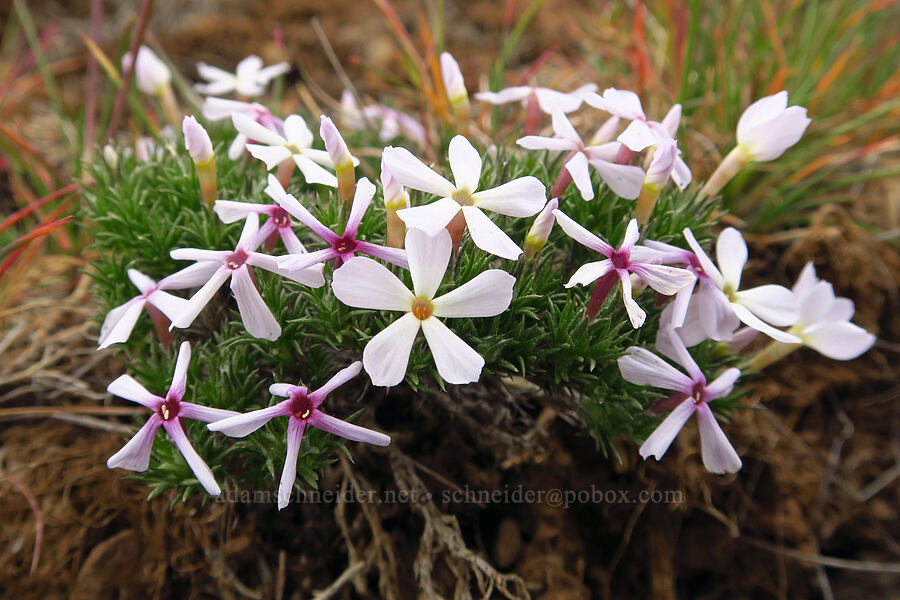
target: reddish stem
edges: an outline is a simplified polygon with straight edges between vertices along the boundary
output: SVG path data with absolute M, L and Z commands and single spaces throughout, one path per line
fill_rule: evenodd
M 618 280 L 618 275 L 616 270 L 612 270 L 599 278 L 596 282 L 586 309 L 586 316 L 590 322 L 594 319 Z

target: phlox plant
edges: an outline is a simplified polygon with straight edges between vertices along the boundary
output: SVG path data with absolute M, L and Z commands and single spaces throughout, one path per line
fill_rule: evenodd
M 790 290 L 740 291 L 714 272 L 700 244 L 709 248 L 719 209 L 714 191 L 694 184 L 652 179 L 653 197 L 638 228 L 634 204 L 644 175 L 626 199 L 618 185 L 605 182 L 623 167 L 636 172 L 664 145 L 670 166 L 677 158 L 672 132 L 654 134 L 642 114 L 622 117 L 647 128 L 645 153 L 636 153 L 630 138 L 604 141 L 603 162 L 617 167 L 574 170 L 570 162 L 584 150 L 575 133 L 522 147 L 483 136 L 445 138 L 437 161 L 429 165 L 400 127 L 390 132 L 353 129 L 360 117 L 322 119 L 322 141 L 306 124 L 320 122 L 320 115 L 283 115 L 213 99 L 218 108 L 229 106 L 246 150 L 237 151 L 229 118 L 205 123 L 214 156 L 201 157 L 176 142 L 144 159 L 118 148 L 93 165 L 84 210 L 94 238 L 91 271 L 99 304 L 117 335 L 100 338 L 117 352 L 128 375 L 153 395 L 154 423 L 170 419 L 165 400 L 179 348 L 191 347 L 186 388 L 171 405 L 205 406 L 208 419 L 186 418 L 162 428 L 181 427 L 204 465 L 202 478 L 162 434 L 129 464 L 156 494 L 175 488 L 174 499 L 226 487 L 273 489 L 281 481 L 278 508 L 285 507 L 296 461 L 297 485 L 315 486 L 319 470 L 358 442 L 386 445 L 393 431 L 381 431 L 369 409 L 373 395 L 402 385 L 421 397 L 417 410 L 428 411 L 428 396 L 497 378 L 503 384 L 522 378 L 546 392 L 542 397 L 576 411 L 604 454 L 621 438 L 653 443 L 640 454 L 661 458 L 687 417 L 696 412 L 702 428 L 704 463 L 714 472 L 735 472 L 741 463 L 714 414 L 726 420 L 741 396 L 743 358 L 726 348 L 740 321 L 764 331 L 796 323 L 801 311 Z M 584 87 L 572 94 L 593 94 L 582 109 L 592 130 L 622 111 L 609 100 L 623 94 Z M 740 278 L 747 251 L 737 231 L 719 240 L 717 260 L 725 275 Z M 458 123 L 471 109 L 455 60 L 445 58 L 448 97 Z M 381 181 L 406 187 L 410 207 L 398 208 L 362 174 L 381 172 Z M 695 340 L 705 306 L 716 306 L 716 339 Z M 165 292 L 134 288 L 127 273 L 165 284 Z M 555 131 L 579 103 L 577 97 L 552 115 Z M 752 300 L 756 318 L 727 312 Z M 326 417 L 317 416 L 320 389 L 330 394 Z M 683 288 L 676 320 L 667 308 Z M 688 369 L 688 376 L 676 372 L 659 354 Z M 656 388 L 675 390 L 678 398 L 662 400 Z M 665 411 L 679 410 L 651 437 Z M 560 185 L 565 168 L 578 185 Z M 800 345 L 801 337 L 785 334 L 780 341 Z M 216 186 L 216 204 L 210 203 L 209 182 Z M 717 303 L 704 300 L 715 291 L 724 299 Z M 154 298 L 164 298 L 165 311 L 155 307 Z M 392 401 L 407 402 L 411 394 L 399 394 Z M 224 219 L 223 209 L 243 210 Z M 858 338 L 861 351 L 872 341 Z M 753 143 L 766 143 L 764 130 Z M 203 174 L 214 164 L 214 179 Z

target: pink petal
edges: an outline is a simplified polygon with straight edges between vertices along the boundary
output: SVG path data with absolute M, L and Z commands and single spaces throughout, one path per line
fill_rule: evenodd
M 257 430 L 263 426 L 270 420 L 276 417 L 289 415 L 288 400 L 273 406 L 243 414 L 212 422 L 207 427 L 212 431 L 216 431 L 221 432 L 231 437 L 243 437 Z
M 713 263 L 697 241 L 692 232 L 689 228 L 684 228 L 683 234 L 688 244 L 698 260 L 703 270 L 720 290 L 725 287 L 725 281 L 722 275 L 718 269 Z
M 189 301 L 183 313 L 171 322 L 173 327 L 185 328 L 190 326 L 199 314 L 212 298 L 225 281 L 232 275 L 232 271 L 226 267 L 220 266 L 213 274 L 210 278 L 194 295 Z
M 646 385 L 685 393 L 689 395 L 693 392 L 693 380 L 673 367 L 653 353 L 641 347 L 632 346 L 627 349 L 626 354 L 618 359 L 618 366 L 624 379 L 637 385 Z
M 384 434 L 346 422 L 321 412 L 317 410 L 309 420 L 309 424 L 333 434 L 352 441 L 362 442 L 382 446 L 386 446 L 390 444 L 390 437 Z
M 622 244 L 620 245 L 619 250 L 631 249 L 637 242 L 640 236 L 637 220 L 633 218 L 628 223 Z
M 376 191 L 375 186 L 367 178 L 363 177 L 357 183 L 350 213 L 344 233 L 345 236 L 355 237 L 362 219 L 372 200 Z
M 604 241 L 580 225 L 560 210 L 558 209 L 553 211 L 555 217 L 557 222 L 567 235 L 579 243 L 608 257 L 614 253 L 615 249 Z
M 363 353 L 363 364 L 374 385 L 381 386 L 393 386 L 399 384 L 405 376 L 411 349 L 416 336 L 419 330 L 421 321 L 411 313 L 407 313 L 372 338 L 367 344 Z
M 167 395 L 167 399 L 172 399 L 181 400 L 184 396 L 186 389 L 187 372 L 191 356 L 191 350 L 189 342 L 184 341 L 180 346 L 173 375 L 172 381 Z
M 697 405 L 697 413 L 698 423 L 701 440 L 701 451 L 704 465 L 708 471 L 718 474 L 737 472 L 742 467 L 742 462 L 731 444 L 726 437 L 707 404 L 703 403 Z
M 492 269 L 481 273 L 474 278 L 446 294 L 433 300 L 433 314 L 437 317 L 455 318 L 460 317 L 488 317 L 498 315 L 508 308 L 512 298 L 515 277 L 502 270 Z
M 330 245 L 340 237 L 326 227 L 291 195 L 285 193 L 281 193 L 283 190 L 275 177 L 270 174 L 266 192 L 284 209 L 299 221 L 311 229 Z
M 121 468 L 136 471 L 145 471 L 148 467 L 153 443 L 157 431 L 164 421 L 155 412 L 125 446 L 107 460 L 107 468 Z
M 711 383 L 706 386 L 706 390 L 710 400 L 721 398 L 730 394 L 736 381 L 741 375 L 740 369 L 730 368 L 725 371 Z
M 666 295 L 672 295 L 693 282 L 696 278 L 689 270 L 669 266 L 632 263 L 631 270 L 642 278 L 651 288 L 660 293 Z
M 215 408 L 203 406 L 188 402 L 180 402 L 180 407 L 179 418 L 187 418 L 209 423 L 220 421 L 224 419 L 241 415 L 235 411 Z
M 440 376 L 449 383 L 456 384 L 472 383 L 478 381 L 484 364 L 484 359 L 473 349 L 435 317 L 431 317 L 421 322 L 423 332 L 426 338 Z
M 107 391 L 113 395 L 137 403 L 150 409 L 156 411 L 163 402 L 163 399 L 151 393 L 129 375 L 122 375 L 107 386 Z
M 408 270 L 409 266 L 406 250 L 402 249 L 383 246 L 362 241 L 358 241 L 356 250 L 357 252 L 367 254 Z
M 645 459 L 653 455 L 658 461 L 662 458 L 689 418 L 695 413 L 696 406 L 690 398 L 678 405 L 647 439 L 640 447 L 639 454 Z
M 179 418 L 176 418 L 169 421 L 164 421 L 163 426 L 173 440 L 196 477 L 200 483 L 208 493 L 215 496 L 221 493 L 220 488 L 216 482 L 214 476 L 206 463 L 195 451 L 187 438 Z
M 290 397 L 294 390 L 302 390 L 303 393 L 306 393 L 306 388 L 302 386 L 297 386 L 292 384 L 282 383 L 276 383 L 270 385 L 268 390 L 270 394 L 283 397 Z
M 411 229 L 406 233 L 405 243 L 409 268 L 415 294 L 429 299 L 433 298 L 444 276 L 449 260 L 452 249 L 452 242 L 449 234 L 445 229 L 433 237 L 417 229 Z
M 289 421 L 287 433 L 287 452 L 278 490 L 277 505 L 279 510 L 283 509 L 289 504 L 296 478 L 297 461 L 301 442 L 306 423 L 292 417 Z
M 234 125 L 238 132 L 244 134 L 250 139 L 268 146 L 282 146 L 287 141 L 273 130 L 269 129 L 258 123 L 251 117 L 246 114 L 235 112 L 231 116 Z
M 276 257 L 277 268 L 281 271 L 288 273 L 293 273 L 302 272 L 316 265 L 332 259 L 338 256 L 337 251 L 332 248 L 325 249 L 307 253 Z
M 474 206 L 466 206 L 462 208 L 472 241 L 478 247 L 491 254 L 515 261 L 523 251 L 511 239 L 478 208 Z
M 324 385 L 308 394 L 308 397 L 314 402 L 314 406 L 318 407 L 321 403 L 333 390 L 354 378 L 359 374 L 362 369 L 362 363 L 357 361 L 342 369 L 328 380 Z
M 355 257 L 334 271 L 332 289 L 336 297 L 343 303 L 351 307 L 381 310 L 393 310 L 409 312 L 414 296 L 398 278 L 384 266 L 371 259 L 364 257 Z
M 234 294 L 243 323 L 248 333 L 255 337 L 270 340 L 276 340 L 281 335 L 281 328 L 262 298 L 259 293 L 246 267 L 242 267 L 232 272 L 231 290 Z
M 705 382 L 705 377 L 697 364 L 688 351 L 683 341 L 673 328 L 669 327 L 659 329 L 656 343 L 657 349 L 669 358 L 675 361 L 685 369 L 694 382 Z

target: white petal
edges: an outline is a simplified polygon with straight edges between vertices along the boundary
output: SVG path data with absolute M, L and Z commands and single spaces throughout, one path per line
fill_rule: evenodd
M 582 140 L 580 136 L 571 124 L 568 118 L 561 112 L 554 112 L 551 116 L 553 129 L 556 135 L 573 143 L 579 148 L 582 144 Z
M 753 130 L 763 124 L 771 121 L 786 110 L 788 102 L 788 94 L 785 90 L 778 93 L 759 99 L 747 107 L 739 119 L 737 126 L 737 134 L 738 142 L 743 139 Z
M 371 256 L 401 267 L 408 270 L 409 266 L 406 249 L 402 249 L 383 246 L 363 241 L 357 241 L 356 253 L 367 254 Z
M 212 431 L 217 431 L 229 436 L 238 438 L 243 437 L 257 430 L 266 424 L 270 419 L 280 416 L 285 416 L 290 414 L 285 401 L 273 406 L 228 418 L 210 423 L 207 427 Z
M 319 184 L 335 188 L 337 187 L 337 180 L 336 176 L 315 162 L 305 155 L 294 154 L 293 159 L 307 182 L 314 184 Z
M 695 280 L 695 276 L 689 270 L 669 266 L 646 264 L 635 264 L 632 265 L 631 270 L 642 278 L 651 288 L 660 293 L 666 295 L 672 295 L 674 294 Z
M 332 289 L 336 297 L 343 303 L 351 307 L 381 310 L 409 311 L 414 296 L 394 274 L 381 264 L 367 257 L 355 257 L 334 271 Z
M 450 142 L 448 152 L 449 163 L 454 177 L 456 189 L 466 190 L 471 193 L 477 190 L 479 181 L 481 175 L 482 161 L 480 154 L 464 136 L 456 135 Z
M 290 418 L 287 433 L 287 449 L 286 456 L 277 494 L 277 506 L 280 511 L 289 504 L 296 478 L 297 461 L 303 434 L 305 427 L 305 423 L 297 419 Z
M 302 149 L 308 148 L 312 146 L 313 139 L 313 135 L 303 119 L 303 118 L 295 114 L 287 117 L 284 122 L 285 137 L 288 143 Z
M 231 116 L 233 124 L 239 132 L 255 142 L 267 146 L 283 147 L 287 140 L 276 132 L 258 123 L 252 118 L 246 114 L 240 113 L 233 113 Z
M 737 292 L 734 296 L 734 301 L 744 306 L 757 316 L 767 322 L 777 326 L 787 326 L 796 323 L 799 316 L 799 305 L 796 298 L 790 290 L 780 285 L 769 284 Z
M 246 267 L 234 270 L 232 274 L 231 288 L 237 302 L 242 321 L 248 333 L 255 337 L 270 340 L 276 340 L 281 335 L 281 328 L 262 298 L 259 293 Z
M 301 386 L 296 386 L 292 384 L 282 383 L 276 383 L 270 385 L 268 389 L 269 393 L 276 396 L 289 397 L 294 389 L 302 389 L 305 391 L 307 389 Z
M 646 318 L 646 314 L 634 300 L 632 294 L 632 287 L 629 275 L 625 270 L 617 270 L 622 286 L 622 296 L 624 304 L 630 320 L 635 329 L 640 328 L 643 324 Z
M 456 189 L 454 185 L 421 162 L 406 149 L 397 147 L 386 147 L 383 152 L 383 168 L 387 171 L 404 186 L 443 197 L 450 197 Z
M 324 385 L 308 394 L 308 397 L 314 402 L 316 407 L 325 399 L 330 392 L 357 376 L 362 369 L 362 363 L 357 361 L 342 369 L 328 380 Z M 273 393 L 270 388 L 270 393 Z
M 218 263 L 217 268 L 224 263 L 231 252 L 227 251 L 220 251 L 190 248 L 178 248 L 170 251 L 170 257 L 176 260 L 191 260 Z
M 390 437 L 384 434 L 346 422 L 321 412 L 316 411 L 313 416 L 309 419 L 309 423 L 318 428 L 333 434 L 352 441 L 362 442 L 382 446 L 386 446 L 390 444 Z
M 791 334 L 781 331 L 762 321 L 743 305 L 736 303 L 730 303 L 734 313 L 743 323 L 761 332 L 778 341 L 785 343 L 802 343 L 801 339 Z
M 440 376 L 449 383 L 456 384 L 464 384 L 478 381 L 484 364 L 484 359 L 473 349 L 435 317 L 431 317 L 421 322 L 423 332 L 426 338 Z
M 431 204 L 402 209 L 397 212 L 398 217 L 405 223 L 408 228 L 420 230 L 432 237 L 437 236 L 461 210 L 461 206 L 451 198 L 443 198 Z
M 205 80 L 212 82 L 223 80 L 230 80 L 234 79 L 234 75 L 220 68 L 208 64 L 204 62 L 199 62 L 197 65 L 198 74 Z
M 712 280 L 716 287 L 720 289 L 724 288 L 725 282 L 723 276 L 697 241 L 692 232 L 689 228 L 684 228 L 683 234 L 689 246 L 697 258 L 703 270 Z
M 215 422 L 235 416 L 240 416 L 240 413 L 231 410 L 219 409 L 195 404 L 188 402 L 180 402 L 180 408 L 179 417 L 192 419 L 209 423 Z
M 859 356 L 871 348 L 876 340 L 875 336 L 852 323 L 844 322 L 823 323 L 804 331 L 805 344 L 829 358 L 837 360 L 850 360 Z
M 474 95 L 475 99 L 497 105 L 512 102 L 524 100 L 532 93 L 533 88 L 526 86 L 516 86 L 514 87 L 506 88 L 497 92 L 481 92 Z
M 593 185 L 590 176 L 587 156 L 582 152 L 577 152 L 565 163 L 564 167 L 570 174 L 583 199 L 590 200 L 594 197 Z
M 685 343 L 674 329 L 670 327 L 661 327 L 657 335 L 656 346 L 659 351 L 669 358 L 675 361 L 684 368 L 690 377 L 694 382 L 706 380 L 697 364 L 686 348 Z
M 155 411 L 162 404 L 163 399 L 153 394 L 129 375 L 122 375 L 107 386 L 107 392 L 116 396 L 139 404 Z
M 449 260 L 452 249 L 452 243 L 449 233 L 445 230 L 432 237 L 417 229 L 411 229 L 406 233 L 405 244 L 414 291 L 417 296 L 423 296 L 429 299 L 433 298 L 444 276 Z
M 314 288 L 322 287 L 325 283 L 322 264 L 312 264 L 299 269 L 295 267 L 286 269 L 281 266 L 282 259 L 298 258 L 309 257 L 316 253 L 303 254 L 286 257 L 278 257 L 252 252 L 248 256 L 247 264 L 259 267 L 306 286 Z
M 741 147 L 745 148 L 751 155 L 752 159 L 758 161 L 769 161 L 777 158 L 800 140 L 811 121 L 807 116 L 807 110 L 799 106 L 792 106 L 769 122 L 762 124 L 747 134 L 741 143 Z
M 280 184 L 277 184 L 277 180 L 273 175 L 269 175 L 269 186 L 267 186 L 266 191 L 279 205 L 299 221 L 311 229 L 330 245 L 340 237 L 326 227 L 290 194 L 279 194 Z
M 690 398 L 678 405 L 647 439 L 640 447 L 639 454 L 645 459 L 653 455 L 658 461 L 662 458 L 689 418 L 695 413 L 696 406 Z
M 410 352 L 421 323 L 412 313 L 407 313 L 376 335 L 367 343 L 363 353 L 363 365 L 375 386 L 393 386 L 398 384 L 403 380 L 406 373 Z
M 474 206 L 463 206 L 463 211 L 472 241 L 476 246 L 489 253 L 511 260 L 516 260 L 523 251 L 511 239 L 478 208 Z
M 566 288 L 570 288 L 576 285 L 587 285 L 595 281 L 609 272 L 613 267 L 611 260 L 606 259 L 601 261 L 591 262 L 581 266 L 571 277 L 565 285 Z
M 248 252 L 255 250 L 259 243 L 254 243 L 256 235 L 259 229 L 259 215 L 255 213 L 249 213 L 246 218 L 238 241 L 237 246 L 242 248 Z
M 513 180 L 498 187 L 478 192 L 473 195 L 474 203 L 479 208 L 514 217 L 525 217 L 534 215 L 542 209 L 546 200 L 546 188 L 536 177 L 528 176 Z
M 245 147 L 253 157 L 263 161 L 265 163 L 267 170 L 271 170 L 284 161 L 291 158 L 291 152 L 283 146 L 268 146 L 248 143 Z
M 508 308 L 512 298 L 513 288 L 516 278 L 504 271 L 497 269 L 491 269 L 481 273 L 471 280 L 442 296 L 433 300 L 433 314 L 437 317 L 488 317 L 498 315 Z
M 705 387 L 710 399 L 715 399 L 724 397 L 731 393 L 734 384 L 741 374 L 740 370 L 733 368 L 729 368 L 718 377 L 711 383 Z
M 824 317 L 830 313 L 836 299 L 832 285 L 826 281 L 819 281 L 801 296 L 793 292 L 795 298 L 798 302 L 799 306 L 799 311 L 798 322 L 806 325 L 810 325 L 822 321 Z
M 249 213 L 264 213 L 271 208 L 267 205 L 221 200 L 216 200 L 213 209 L 223 223 L 232 223 L 245 218 Z
M 833 302 L 829 310 L 822 318 L 823 321 L 833 322 L 842 321 L 849 321 L 854 315 L 855 309 L 853 301 L 847 298 L 840 297 L 836 297 Z
M 299 273 L 333 258 L 340 255 L 332 248 L 325 249 L 303 254 L 297 254 L 277 257 L 277 268 L 281 271 L 292 274 Z
M 616 250 L 613 247 L 580 225 L 560 210 L 559 209 L 552 211 L 555 217 L 557 222 L 567 235 L 579 243 L 608 257 Z
M 592 158 L 590 162 L 607 186 L 618 196 L 628 199 L 635 199 L 640 195 L 640 191 L 644 181 L 645 173 L 640 167 L 631 165 L 622 165 L 607 161 Z
M 170 435 L 196 477 L 200 483 L 209 494 L 214 495 L 219 495 L 221 491 L 211 471 L 206 463 L 195 451 L 187 438 L 179 419 L 176 418 L 170 421 L 163 422 L 163 426 Z
M 734 228 L 728 227 L 719 234 L 716 245 L 716 254 L 717 262 L 726 286 L 730 286 L 734 292 L 739 290 L 742 272 L 748 256 L 747 246 L 740 232 Z
M 686 375 L 677 370 L 668 363 L 644 348 L 633 346 L 627 349 L 626 354 L 618 359 L 618 365 L 623 378 L 632 383 L 639 385 L 646 385 L 691 394 L 694 382 Z
M 796 282 L 792 288 L 792 290 L 797 298 L 802 302 L 805 297 L 820 280 L 817 278 L 815 268 L 813 262 L 809 261 L 804 266 Z
M 618 250 L 631 249 L 636 243 L 640 236 L 637 219 L 632 218 L 627 225 L 623 241 Z
M 675 161 L 675 165 L 671 175 L 672 180 L 676 183 L 677 187 L 682 190 L 686 188 L 690 183 L 692 179 L 692 174 L 690 169 L 683 159 L 680 157 L 676 157 Z
M 709 406 L 705 403 L 701 403 L 697 408 L 698 425 L 701 439 L 701 452 L 704 465 L 708 471 L 719 474 L 736 472 L 742 467 L 742 462 L 716 420 Z
M 135 269 L 127 269 L 127 275 L 129 279 L 142 294 L 146 294 L 148 290 L 152 288 L 158 284 L 154 280 Z
M 148 468 L 152 447 L 156 432 L 162 423 L 162 419 L 154 413 L 127 444 L 107 460 L 107 468 L 121 468 L 136 471 L 143 471 Z
M 167 397 L 181 400 L 184 396 L 186 388 L 187 378 L 187 371 L 189 366 L 191 355 L 190 343 L 185 341 L 180 345 L 171 383 Z
M 367 178 L 363 177 L 356 184 L 355 194 L 353 199 L 350 214 L 345 229 L 345 235 L 350 235 L 355 237 L 362 219 L 372 200 L 376 191 L 375 186 Z
M 581 94 L 575 92 L 571 93 L 565 93 L 546 88 L 536 88 L 535 93 L 540 109 L 544 112 L 551 115 L 555 112 L 569 113 L 578 109 L 582 102 Z
M 204 101 L 201 110 L 203 117 L 209 121 L 221 120 L 226 118 L 230 119 L 232 114 L 237 113 L 254 114 L 256 105 L 250 103 L 227 99 L 214 97 L 207 97 Z
M 707 279 L 700 279 L 700 289 L 696 297 L 696 302 L 692 302 L 689 314 L 695 305 L 697 306 L 699 319 L 706 336 L 714 340 L 721 341 L 731 340 L 733 332 L 739 326 L 740 322 L 734 311 L 733 304 L 729 302 L 726 296 Z
M 613 88 L 607 88 L 602 95 L 603 101 L 603 109 L 610 113 L 630 120 L 639 119 L 645 119 L 640 99 L 634 92 L 626 90 L 620 90 Z
M 693 292 L 696 285 L 696 278 L 676 292 L 674 300 L 671 305 L 672 308 L 670 325 L 678 329 L 684 325 L 686 316 L 691 302 Z
M 552 138 L 548 137 L 531 135 L 519 138 L 516 143 L 525 149 L 534 150 L 565 151 L 577 150 L 578 146 L 577 142 L 568 139 L 560 138 Z
M 643 120 L 633 120 L 618 137 L 617 140 L 624 144 L 630 149 L 636 152 L 641 151 L 648 147 L 658 145 L 660 142 L 659 138 Z
M 177 290 L 197 287 L 201 286 L 208 281 L 213 274 L 222 266 L 220 261 L 213 262 L 205 261 L 198 262 L 160 280 L 159 287 L 162 290 L 168 290 L 173 289 Z M 227 253 L 223 253 L 223 258 Z
M 111 310 L 106 316 L 102 325 L 98 341 L 98 349 L 104 349 L 113 344 L 127 341 L 145 305 L 145 300 L 139 296 Z

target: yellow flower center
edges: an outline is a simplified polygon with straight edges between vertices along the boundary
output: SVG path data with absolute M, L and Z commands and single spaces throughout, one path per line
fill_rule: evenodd
M 471 192 L 466 189 L 458 189 L 453 193 L 452 197 L 459 205 L 464 206 L 470 206 L 474 205 L 474 199 Z
M 433 303 L 427 298 L 419 296 L 413 299 L 411 309 L 412 314 L 419 320 L 427 320 L 433 313 Z

